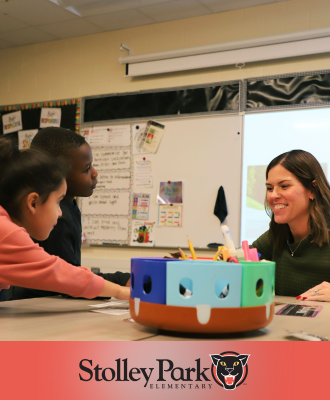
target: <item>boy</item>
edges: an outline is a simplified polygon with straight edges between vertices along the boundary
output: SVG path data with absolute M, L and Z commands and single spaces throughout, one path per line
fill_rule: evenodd
M 38 243 L 42 247 L 51 255 L 55 255 L 60 257 L 69 263 L 77 266 L 81 266 L 81 214 L 74 197 L 88 197 L 92 195 L 97 183 L 97 172 L 92 165 L 92 149 L 83 137 L 67 129 L 54 127 L 49 127 L 39 131 L 32 141 L 31 148 L 35 148 L 50 153 L 57 158 L 65 161 L 70 167 L 67 177 L 67 191 L 65 196 L 60 203 L 62 214 L 47 240 Z M 17 287 L 12 287 L 6 291 L 5 300 L 13 300 L 37 297 L 42 297 L 56 295 L 57 293 L 50 292 Z M 113 274 L 109 273 L 99 273 L 104 279 L 118 284 L 122 286 L 130 286 L 130 273 L 117 272 Z

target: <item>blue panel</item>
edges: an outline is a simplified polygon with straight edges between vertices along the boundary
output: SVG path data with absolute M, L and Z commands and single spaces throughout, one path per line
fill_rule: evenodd
M 131 298 L 138 298 L 142 301 L 151 303 L 162 304 L 166 304 L 166 268 L 167 262 L 172 262 L 177 260 L 158 258 L 131 258 Z M 146 277 L 150 277 L 151 283 L 151 289 L 149 293 L 146 293 L 145 289 L 150 289 L 150 284 L 144 287 Z
M 211 308 L 234 307 L 240 307 L 241 297 L 242 265 L 238 264 L 224 262 L 202 261 L 185 261 L 180 263 L 176 262 L 168 263 L 167 268 L 166 294 L 167 300 L 167 305 L 171 305 L 189 307 L 208 304 Z M 193 288 L 191 297 L 183 297 L 179 291 L 179 285 L 181 280 L 186 278 L 191 278 Z M 218 283 L 218 281 L 225 281 L 229 282 L 229 291 L 227 297 L 223 298 L 219 298 L 216 293 L 223 282 Z

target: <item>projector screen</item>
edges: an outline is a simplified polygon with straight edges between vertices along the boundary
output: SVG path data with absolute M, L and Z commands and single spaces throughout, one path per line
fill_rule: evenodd
M 250 244 L 268 229 L 270 220 L 265 211 L 264 204 L 266 194 L 265 181 L 266 168 L 272 159 L 285 152 L 296 149 L 301 149 L 312 153 L 320 163 L 327 177 L 330 160 L 330 108 L 316 109 L 263 113 L 245 116 L 244 125 L 243 150 L 242 178 L 241 225 L 241 240 L 247 240 Z

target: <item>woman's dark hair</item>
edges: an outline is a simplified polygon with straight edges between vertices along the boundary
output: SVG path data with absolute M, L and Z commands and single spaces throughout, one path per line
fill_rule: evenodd
M 19 152 L 13 145 L 11 140 L 4 137 L 0 139 L 0 204 L 8 213 L 12 217 L 18 220 L 21 218 L 21 203 L 25 196 L 32 192 L 37 192 L 43 203 L 46 202 L 51 192 L 58 190 L 65 179 L 67 170 L 63 165 L 51 155 L 35 149 L 30 149 Z
M 329 230 L 328 225 L 330 221 L 330 186 L 321 166 L 314 156 L 308 152 L 301 150 L 292 150 L 292 151 L 284 153 L 273 159 L 266 169 L 266 179 L 268 179 L 269 171 L 277 165 L 281 165 L 295 176 L 305 188 L 312 192 L 314 196 L 314 200 L 309 200 L 309 220 L 310 232 L 312 237 L 312 241 L 320 247 L 325 243 L 329 243 Z M 269 239 L 274 241 L 275 251 L 281 252 L 290 231 L 288 224 L 276 224 L 274 217 L 266 198 L 265 205 L 267 213 L 271 218 L 269 233 Z

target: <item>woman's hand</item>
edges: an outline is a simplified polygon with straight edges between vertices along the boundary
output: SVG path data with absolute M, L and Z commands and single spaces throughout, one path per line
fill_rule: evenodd
M 322 283 L 310 289 L 304 293 L 299 296 L 297 296 L 297 299 L 305 300 L 320 301 L 330 301 L 330 283 L 328 282 L 322 282 Z

